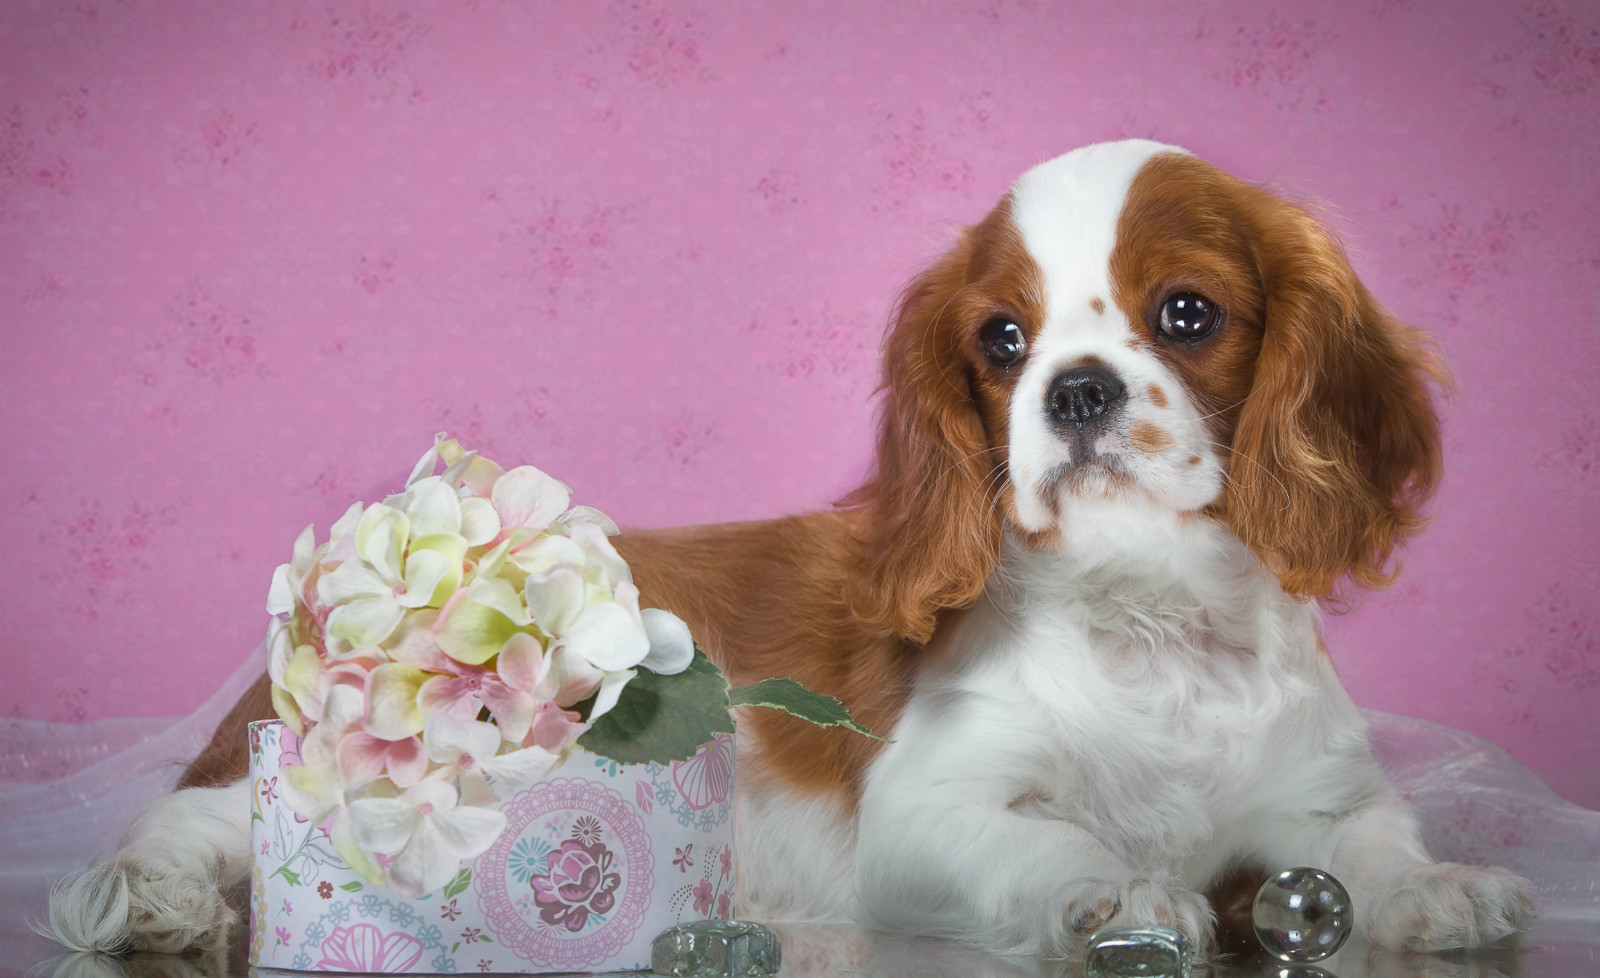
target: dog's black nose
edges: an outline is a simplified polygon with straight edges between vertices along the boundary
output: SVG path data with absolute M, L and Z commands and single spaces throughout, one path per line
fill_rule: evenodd
M 1063 372 L 1054 378 L 1046 394 L 1046 411 L 1049 418 L 1060 425 L 1080 428 L 1104 416 L 1119 404 L 1124 397 L 1125 388 L 1112 372 L 1102 366 L 1081 366 Z

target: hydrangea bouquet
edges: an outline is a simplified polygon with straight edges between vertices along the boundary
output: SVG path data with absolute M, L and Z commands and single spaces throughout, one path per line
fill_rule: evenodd
M 595 508 L 571 505 L 569 488 L 531 465 L 507 469 L 440 436 L 418 462 L 403 491 L 371 505 L 351 505 L 319 547 L 309 525 L 296 540 L 291 561 L 276 569 L 269 592 L 269 673 L 275 710 L 301 739 L 299 765 L 288 767 L 282 797 L 297 814 L 321 826 L 345 861 L 366 879 L 414 897 L 450 881 L 461 863 L 489 849 L 505 825 L 504 815 L 486 806 L 507 799 L 559 767 L 574 744 L 621 763 L 682 761 L 718 732 L 732 733 L 730 706 L 775 706 L 817 723 L 842 725 L 871 736 L 834 700 L 780 678 L 730 690 L 719 670 L 695 646 L 683 621 L 663 610 L 642 608 L 628 567 L 608 541 L 618 527 Z

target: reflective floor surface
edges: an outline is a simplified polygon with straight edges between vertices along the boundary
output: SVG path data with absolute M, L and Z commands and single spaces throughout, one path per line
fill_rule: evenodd
M 1395 954 L 1351 942 L 1333 958 L 1290 972 L 1258 950 L 1229 953 L 1200 965 L 1196 978 L 1290 978 L 1600 978 L 1600 921 L 1544 920 L 1519 947 L 1503 947 L 1473 954 L 1431 955 Z M 987 956 L 939 940 L 894 938 L 850 927 L 777 924 L 785 948 L 781 975 L 796 978 L 1064 978 L 1082 975 L 1077 963 Z M 42 978 L 220 978 L 253 975 L 262 978 L 293 973 L 249 968 L 243 960 L 243 941 L 215 954 L 181 956 L 146 954 L 123 957 L 61 953 L 59 948 L 25 930 L 26 911 L 14 905 L 0 928 L 0 974 L 33 975 Z

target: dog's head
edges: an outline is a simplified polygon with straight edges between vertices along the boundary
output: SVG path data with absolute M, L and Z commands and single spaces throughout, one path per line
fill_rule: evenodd
M 1386 314 L 1358 280 L 1340 247 L 1304 208 L 1231 177 L 1182 150 L 1140 140 L 1082 148 L 1026 172 L 991 212 L 907 290 L 887 339 L 876 476 L 853 499 L 874 509 L 852 609 L 916 642 L 931 637 L 939 611 L 976 601 L 1008 535 L 1026 548 L 1067 547 L 1108 504 L 1219 522 L 1232 530 L 1298 597 L 1332 599 L 1343 582 L 1378 588 L 1393 580 L 1393 549 L 1425 522 L 1418 509 L 1432 493 L 1440 468 L 1439 430 L 1428 389 L 1444 375 L 1425 338 Z

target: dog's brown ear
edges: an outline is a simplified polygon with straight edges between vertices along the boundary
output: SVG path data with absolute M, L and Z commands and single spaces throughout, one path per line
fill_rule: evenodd
M 856 617 L 920 644 L 931 639 L 941 610 L 967 607 L 976 601 L 1001 552 L 1002 534 L 1000 507 L 988 496 L 1001 488 L 995 468 L 1003 458 L 990 451 L 961 348 L 962 332 L 951 301 L 966 284 L 972 251 L 970 234 L 906 289 L 886 341 L 875 476 L 841 503 L 865 509 L 859 545 L 860 564 L 847 586 L 846 601 Z
M 1421 510 L 1437 486 L 1441 465 L 1440 433 L 1429 385 L 1448 385 L 1447 375 L 1426 336 L 1389 316 L 1360 282 L 1339 245 L 1307 211 L 1259 190 L 1250 212 L 1265 295 L 1264 330 L 1252 385 L 1235 431 L 1225 513 L 1235 532 L 1274 570 L 1287 592 L 1335 602 L 1342 579 L 1367 589 L 1387 586 L 1398 575 L 1393 550 L 1428 522 Z

